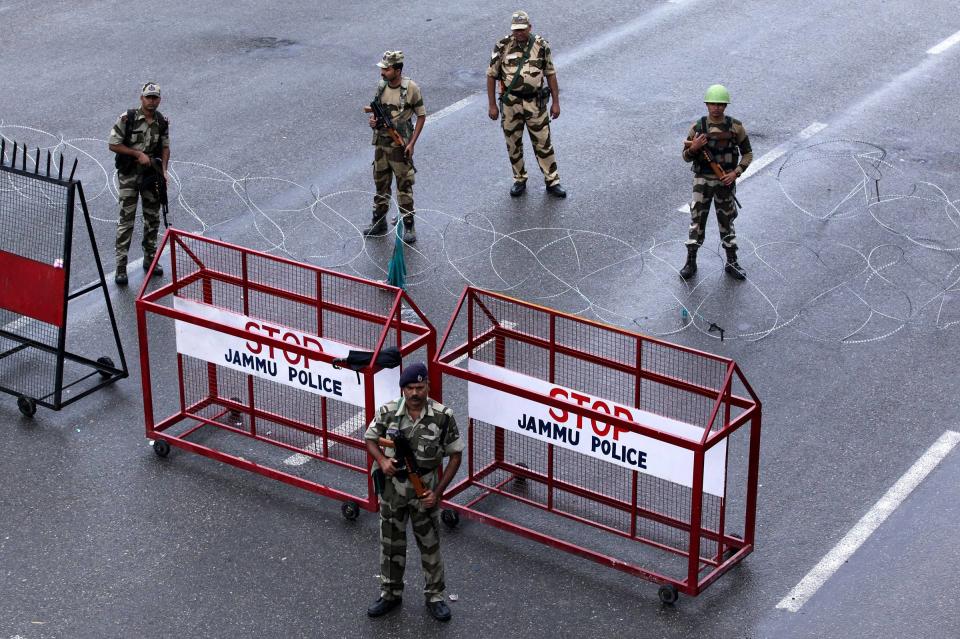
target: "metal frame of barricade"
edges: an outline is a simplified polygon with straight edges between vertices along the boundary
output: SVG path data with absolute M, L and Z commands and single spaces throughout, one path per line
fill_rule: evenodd
M 467 477 L 446 490 L 444 522 L 455 526 L 459 514 L 660 584 L 660 601 L 673 604 L 679 591 L 694 597 L 754 550 L 762 405 L 734 361 L 472 287 L 466 287 L 444 333 L 433 367 L 443 374 L 450 393 L 456 380 L 467 384 L 467 393 L 484 391 L 484 406 L 495 404 L 505 427 L 471 417 L 467 437 Z M 554 421 L 574 415 L 586 434 L 592 422 L 593 432 L 634 433 L 657 448 L 692 457 L 689 487 L 519 433 L 504 408 L 512 398 L 542 407 Z M 698 436 L 681 435 L 650 425 L 673 420 L 698 428 Z M 548 394 L 525 385 L 524 375 L 554 385 Z M 597 548 L 597 530 L 612 536 Z M 447 346 L 453 335 L 466 338 L 460 345 Z M 557 388 L 578 389 L 578 394 Z
M 180 352 L 178 341 L 175 366 L 178 386 L 177 405 L 169 416 L 155 420 L 156 382 L 153 374 L 163 372 L 155 363 L 169 354 L 171 336 L 154 336 L 151 318 L 163 318 L 178 331 L 189 325 L 241 340 L 252 352 L 275 353 L 275 363 L 320 362 L 316 380 L 311 376 L 307 385 L 315 389 L 337 356 L 324 350 L 331 339 L 352 350 L 370 351 L 373 362 L 385 346 L 396 346 L 404 357 L 425 350 L 424 359 L 429 362 L 436 354 L 436 330 L 402 289 L 173 229 L 166 232 L 151 271 L 164 248 L 169 248 L 172 282 L 148 293 L 149 274 L 136 301 L 146 433 L 159 457 L 167 457 L 171 445 L 341 501 L 343 516 L 354 520 L 361 508 L 373 512 L 379 507 L 369 471 L 372 463 L 362 436 L 376 409 L 374 376 L 382 370 L 372 363 L 356 372 L 358 386 L 363 378 L 363 408 L 334 397 L 290 386 Z M 324 461 L 317 472 L 339 473 L 339 481 L 352 485 L 358 474 L 363 476 L 363 489 L 336 488 L 330 480 L 295 473 L 308 460 Z M 277 461 L 276 454 L 291 455 L 303 460 L 287 467 Z M 252 332 L 237 317 L 266 327 L 263 332 Z M 441 380 L 432 374 L 435 394 L 440 394 Z M 418 323 L 403 318 L 401 312 L 413 312 Z
M 8 152 L 5 138 L 0 143 L 0 361 L 7 365 L 4 374 L 0 374 L 0 391 L 16 396 L 19 410 L 25 417 L 33 417 L 38 406 L 58 410 L 104 387 L 128 376 L 128 370 L 81 182 L 74 179 L 77 161 L 68 175 L 64 177 L 63 154 L 55 164 L 52 153 L 47 151 L 45 166 L 41 166 L 41 151 L 37 148 L 32 162 L 28 162 L 29 150 L 14 142 L 9 155 L 11 164 L 5 164 Z M 95 360 L 76 351 L 78 335 L 68 331 L 70 303 L 99 289 L 102 293 L 120 363 L 118 368 L 110 356 L 104 354 Z M 70 291 L 75 251 L 88 248 L 74 241 L 75 206 L 80 203 L 84 224 L 77 239 L 82 241 L 85 234 L 99 279 L 90 284 Z

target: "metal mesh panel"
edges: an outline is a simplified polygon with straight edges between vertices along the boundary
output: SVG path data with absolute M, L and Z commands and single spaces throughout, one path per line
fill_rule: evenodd
M 682 583 L 686 580 L 694 502 L 699 494 L 701 542 L 695 560 L 704 574 L 722 561 L 717 535 L 744 528 L 743 500 L 746 484 L 747 450 L 743 444 L 728 453 L 740 472 L 726 477 L 735 482 L 740 514 L 731 515 L 724 498 L 472 419 L 470 465 L 473 475 L 459 486 L 453 502 L 599 554 L 617 548 L 613 556 L 645 566 Z M 729 424 L 723 402 L 711 423 L 710 418 L 721 399 L 732 362 L 544 309 L 469 288 L 466 305 L 454 319 L 450 334 L 463 334 L 474 359 L 610 401 L 703 428 L 720 429 Z M 584 526 L 608 530 L 622 541 L 647 542 L 627 549 L 599 536 L 577 532 Z M 580 437 L 589 436 L 592 428 L 584 423 Z M 746 409 L 730 409 L 731 420 Z M 451 361 L 444 352 L 440 360 Z M 573 419 L 591 419 L 570 414 Z
M 188 414 L 171 416 L 160 432 L 171 438 L 181 437 L 212 448 L 317 483 L 320 493 L 330 488 L 366 499 L 368 455 L 362 437 L 375 406 L 360 406 L 217 364 L 181 355 L 183 395 Z M 174 296 L 212 305 L 282 330 L 274 337 L 291 343 L 285 329 L 338 342 L 348 349 L 372 350 L 388 325 L 387 346 L 427 334 L 433 335 L 433 329 L 401 322 L 392 312 L 403 292 L 307 265 L 288 262 L 279 258 L 173 231 L 168 237 L 176 266 L 174 293 L 151 303 L 170 308 Z M 268 362 L 299 362 L 302 355 L 284 350 Z M 422 348 L 403 350 L 404 357 L 423 356 Z M 251 341 L 267 335 L 265 329 L 251 334 Z M 264 354 L 275 347 L 261 344 Z

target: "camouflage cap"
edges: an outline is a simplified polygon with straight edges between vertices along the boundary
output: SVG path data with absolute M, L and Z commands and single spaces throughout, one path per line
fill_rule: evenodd
M 145 97 L 152 96 L 160 97 L 161 94 L 160 87 L 157 83 L 153 82 L 146 82 L 142 87 L 141 96 Z
M 524 10 L 518 10 L 512 14 L 511 23 L 511 29 L 514 30 L 526 29 L 530 27 L 530 21 L 529 16 Z
M 399 50 L 395 51 L 385 51 L 380 62 L 377 63 L 377 66 L 384 69 L 389 68 L 395 65 L 403 64 L 404 60 L 404 55 L 402 51 Z

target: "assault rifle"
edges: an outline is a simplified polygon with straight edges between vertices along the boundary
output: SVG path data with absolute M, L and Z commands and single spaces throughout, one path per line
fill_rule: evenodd
M 399 432 L 391 439 L 381 437 L 378 441 L 379 445 L 386 448 L 394 448 L 397 462 L 397 472 L 395 476 L 402 481 L 408 477 L 418 498 L 424 498 L 429 491 L 425 486 L 422 479 L 423 471 L 417 463 L 409 440 Z
M 152 159 L 151 166 L 156 177 L 154 184 L 154 190 L 161 205 L 163 220 L 165 228 L 169 228 L 168 213 L 169 213 L 167 183 L 164 172 L 161 158 L 157 157 Z
M 723 180 L 725 173 L 722 167 L 721 167 L 707 147 L 703 147 L 701 151 L 703 159 L 707 162 L 717 179 Z M 729 187 L 734 200 L 738 208 L 743 208 L 736 196 L 733 192 L 732 187 Z M 690 146 L 691 141 L 685 141 L 685 145 Z
M 375 117 L 377 129 L 385 129 L 388 134 L 395 144 L 405 149 L 406 145 L 390 116 L 384 108 L 379 99 L 374 99 L 369 106 L 364 108 L 364 113 L 372 113 Z

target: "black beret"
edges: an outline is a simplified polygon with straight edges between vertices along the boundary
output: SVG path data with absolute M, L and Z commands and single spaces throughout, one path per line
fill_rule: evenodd
M 405 368 L 400 375 L 399 384 L 401 388 L 409 384 L 424 382 L 428 381 L 426 364 L 418 362 Z

